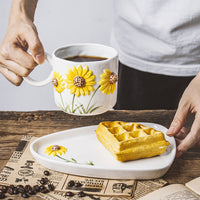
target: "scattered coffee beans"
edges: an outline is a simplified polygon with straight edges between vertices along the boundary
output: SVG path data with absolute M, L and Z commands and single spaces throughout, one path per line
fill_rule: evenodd
M 81 190 L 78 194 L 79 197 L 85 197 L 87 195 L 82 191 Z
M 46 170 L 45 172 L 44 170 L 44 174 L 45 176 L 49 176 L 50 174 L 50 172 Z
M 14 193 L 13 192 L 13 188 L 11 187 L 9 187 L 7 191 L 7 193 L 10 193 L 8 194 L 13 195 Z
M 38 192 L 45 193 L 47 193 L 51 191 L 54 191 L 55 187 L 54 186 L 49 180 L 47 177 L 41 178 L 39 181 L 41 185 L 34 185 L 33 187 L 30 185 L 24 185 L 26 186 L 21 185 L 17 185 L 16 187 L 13 185 L 8 186 L 0 185 L 0 199 L 2 199 L 6 198 L 5 194 L 8 193 L 11 195 L 16 195 L 20 193 L 21 193 L 21 197 L 25 198 L 29 198 L 31 196 L 29 195 L 34 195 Z M 44 175 L 48 176 L 50 175 L 49 171 L 44 171 Z M 44 186 L 47 185 L 48 185 L 48 189 Z M 73 184 L 74 186 L 74 182 L 73 180 Z M 7 200 L 11 200 L 13 199 L 9 199 Z
M 77 182 L 73 185 L 76 187 L 81 187 L 83 185 L 79 182 Z
M 65 196 L 70 196 L 68 197 L 74 196 L 74 193 L 70 192 L 72 191 L 67 191 L 65 194 Z
M 25 185 L 25 187 L 24 187 L 26 192 L 27 192 L 33 188 L 29 185 Z
M 14 195 L 19 194 L 19 192 L 17 188 L 13 188 L 13 193 Z
M 75 183 L 73 180 L 70 180 L 68 183 L 68 187 L 73 187 Z
M 29 198 L 29 195 L 27 193 L 23 193 L 22 192 L 21 197 L 25 198 Z
M 48 187 L 50 191 L 54 191 L 55 188 L 53 184 L 48 184 Z
M 4 199 L 6 197 L 4 193 L 0 193 L 0 199 Z
M 40 188 L 39 185 L 34 185 L 33 188 L 34 191 L 39 192 L 40 192 Z

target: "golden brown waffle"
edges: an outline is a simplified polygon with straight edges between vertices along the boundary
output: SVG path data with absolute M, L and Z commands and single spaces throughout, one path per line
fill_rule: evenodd
M 166 141 L 163 133 L 152 128 L 143 125 L 138 123 L 127 122 L 117 121 L 106 121 L 100 123 L 96 131 L 96 134 L 99 141 L 104 145 L 106 149 L 110 151 L 113 156 L 115 156 L 118 161 L 125 161 L 151 157 L 164 153 L 167 147 L 170 143 Z

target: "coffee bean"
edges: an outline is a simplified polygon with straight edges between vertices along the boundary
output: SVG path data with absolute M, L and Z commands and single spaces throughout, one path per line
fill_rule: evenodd
M 34 189 L 37 193 L 38 192 L 40 191 L 40 187 L 38 185 L 34 185 L 33 187 L 33 191 Z
M 19 194 L 19 192 L 17 188 L 13 188 L 13 194 L 16 194 L 14 195 Z
M 6 197 L 4 193 L 0 193 L 0 199 L 4 199 Z
M 0 190 L 4 193 L 6 193 L 8 188 L 8 186 L 1 185 L 0 188 Z
M 70 192 L 72 191 L 67 191 L 65 194 L 65 196 L 71 196 L 69 197 L 74 196 L 74 193 Z
M 0 193 L 5 193 L 3 189 L 0 189 Z
M 35 195 L 37 193 L 32 189 L 27 192 L 31 195 Z
M 29 185 L 25 185 L 24 189 L 26 190 L 24 191 L 28 191 L 27 192 L 33 188 Z
M 44 189 L 40 191 L 40 192 L 45 194 L 49 192 L 49 190 L 48 189 Z
M 40 180 L 40 184 L 45 185 L 45 181 L 44 180 Z
M 19 193 L 21 193 L 25 192 L 25 189 L 23 185 L 17 185 L 17 187 L 15 188 L 17 188 Z
M 19 193 L 23 193 L 26 192 L 24 188 L 19 188 L 18 191 Z
M 25 187 L 22 185 L 17 185 L 16 187 L 18 188 L 16 189 L 23 188 Z
M 21 197 L 25 198 L 29 198 L 29 195 L 27 193 L 23 193 L 22 192 Z
M 70 180 L 68 183 L 68 187 L 73 187 L 75 183 L 73 180 Z
M 77 187 L 81 187 L 83 185 L 79 182 L 76 182 L 74 186 Z
M 7 193 L 9 193 L 11 195 L 15 194 L 13 192 L 14 189 L 9 187 L 7 191 Z
M 47 188 L 43 185 L 40 186 L 40 191 L 45 189 Z
M 44 174 L 45 176 L 49 176 L 50 174 L 50 172 L 46 170 L 45 172 L 44 170 Z
M 26 192 L 25 188 L 21 187 L 19 189 L 18 187 L 18 192 L 21 193 L 22 193 Z
M 47 184 L 49 181 L 50 180 L 46 177 L 45 176 L 44 180 Z
M 40 181 L 41 184 L 44 185 L 46 184 L 46 182 L 43 177 Z
M 78 194 L 79 197 L 85 197 L 87 195 L 82 191 L 81 190 Z
M 53 184 L 49 184 L 48 187 L 50 191 L 54 191 L 55 188 Z
M 13 188 L 15 187 L 15 186 L 13 184 L 8 187 Z

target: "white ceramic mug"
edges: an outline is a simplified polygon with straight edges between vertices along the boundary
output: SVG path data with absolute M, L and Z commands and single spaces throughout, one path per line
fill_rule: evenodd
M 25 78 L 28 83 L 35 86 L 42 86 L 52 82 L 54 90 L 54 96 L 55 102 L 58 107 L 65 112 L 70 114 L 81 115 L 95 115 L 103 113 L 111 109 L 115 105 L 117 97 L 118 65 L 118 56 L 116 50 L 110 47 L 100 44 L 84 43 L 78 44 L 72 44 L 58 49 L 54 51 L 53 55 L 46 54 L 46 58 L 52 67 L 52 70 L 48 78 L 42 81 L 38 81 L 34 80 L 29 77 Z M 103 57 L 108 59 L 98 61 L 82 62 L 72 61 L 64 59 L 75 56 L 81 56 Z

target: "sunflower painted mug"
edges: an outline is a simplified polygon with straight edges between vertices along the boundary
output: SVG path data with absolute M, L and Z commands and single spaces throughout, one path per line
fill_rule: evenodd
M 29 77 L 25 78 L 28 83 L 35 86 L 42 86 L 47 84 L 51 81 L 54 91 L 54 96 L 55 102 L 58 108 L 67 113 L 77 115 L 95 115 L 103 113 L 113 108 L 115 104 L 117 99 L 118 63 L 118 56 L 116 50 L 108 46 L 103 45 L 99 44 L 86 43 L 82 43 L 78 44 L 74 44 L 63 47 L 56 50 L 54 52 L 51 56 L 46 52 L 46 58 L 52 67 L 52 70 L 48 78 L 42 81 L 35 81 Z M 78 56 L 85 56 L 93 58 L 99 57 L 103 59 L 95 61 L 78 61 L 74 58 Z

